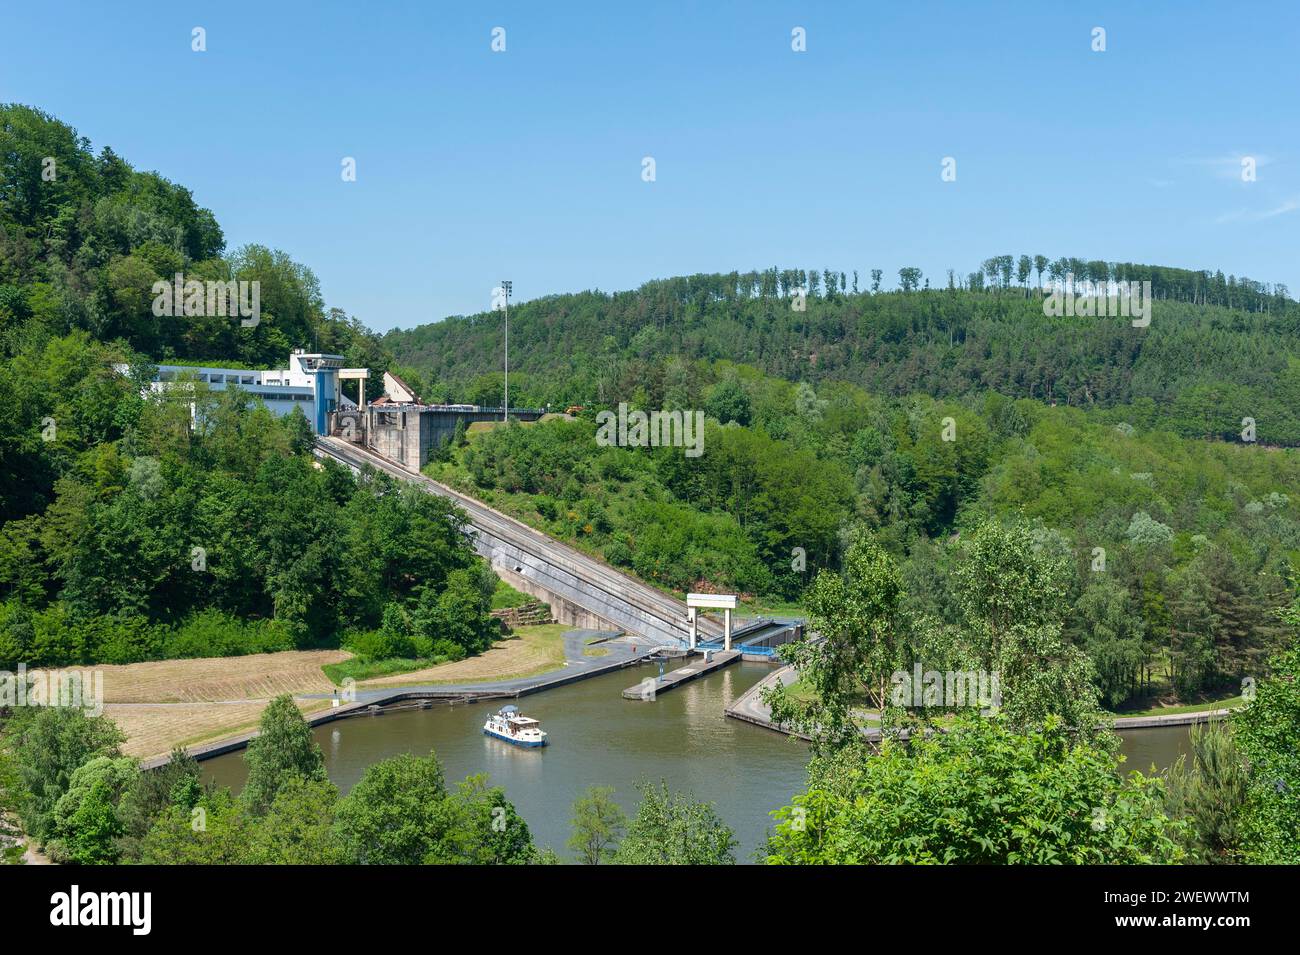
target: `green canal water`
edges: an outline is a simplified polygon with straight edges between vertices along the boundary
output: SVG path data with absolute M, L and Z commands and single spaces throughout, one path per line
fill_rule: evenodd
M 571 803 L 591 785 L 611 785 L 626 812 L 635 810 L 637 782 L 664 780 L 673 788 L 714 803 L 720 816 L 736 832 L 738 862 L 752 862 L 771 822 L 770 814 L 804 786 L 807 745 L 723 715 L 726 706 L 770 671 L 767 664 L 742 662 L 668 692 L 652 703 L 622 700 L 621 690 L 658 671 L 651 665 L 627 669 L 530 696 L 517 702 L 525 713 L 541 720 L 551 743 L 543 749 L 521 749 L 481 734 L 483 721 L 499 702 L 405 710 L 342 720 L 314 728 L 331 780 L 346 794 L 371 763 L 402 753 L 437 754 L 450 782 L 481 771 L 502 787 L 528 823 L 537 845 L 552 847 L 566 859 Z M 1134 731 L 1123 741 L 1129 768 L 1166 767 L 1186 745 L 1187 728 Z M 246 779 L 242 753 L 235 752 L 203 763 L 209 779 L 239 790 Z

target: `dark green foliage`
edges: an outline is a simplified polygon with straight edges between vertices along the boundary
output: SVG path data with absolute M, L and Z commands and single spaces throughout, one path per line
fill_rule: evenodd
M 1229 864 L 1239 862 L 1244 848 L 1241 829 L 1242 816 L 1248 796 L 1249 770 L 1237 749 L 1231 730 L 1222 724 L 1212 723 L 1191 729 L 1192 758 L 1181 756 L 1167 774 L 1167 814 L 1173 818 L 1185 818 L 1190 824 L 1185 833 L 1185 845 L 1190 861 L 1205 864 Z
M 809 789 L 773 815 L 778 819 L 767 848 L 767 862 L 781 864 L 1142 864 L 1180 861 L 1181 827 L 1163 814 L 1161 781 L 1134 773 L 1122 780 L 1118 756 L 1080 741 L 1054 717 L 1044 726 L 1026 733 L 1012 730 L 997 719 L 967 717 L 945 732 L 906 744 L 887 740 L 876 754 L 860 746 L 846 749 L 811 766 Z
M 806 311 L 793 310 L 787 296 L 805 280 L 779 272 L 692 276 L 653 281 L 636 290 L 609 294 L 590 292 L 541 298 L 511 306 L 512 384 L 516 367 L 540 401 L 605 405 L 644 396 L 644 407 L 672 406 L 679 380 L 664 363 L 729 358 L 791 381 L 849 381 L 882 395 L 927 394 L 955 398 L 991 391 L 1048 403 L 1107 408 L 1147 400 L 1163 409 L 1177 434 L 1237 439 L 1245 415 L 1260 421 L 1261 441 L 1300 444 L 1296 331 L 1300 324 L 1300 309 L 1281 286 L 1269 288 L 1251 280 L 1171 268 L 1115 263 L 1105 271 L 1118 281 L 1151 281 L 1154 301 L 1150 326 L 1136 329 L 1122 317 L 1047 317 L 1040 292 L 943 290 L 884 294 L 808 296 Z M 390 332 L 383 338 L 398 360 L 458 390 L 499 365 L 500 314 L 489 313 Z M 702 392 L 676 404 L 708 408 Z M 1087 263 L 1077 261 L 1079 279 L 1093 274 Z
M 94 156 L 90 143 L 65 124 L 38 110 L 15 104 L 0 104 L 0 358 L 17 349 L 19 343 L 84 329 L 103 342 L 118 341 L 153 358 L 174 357 L 210 360 L 219 356 L 261 367 L 282 360 L 289 347 L 303 345 L 346 354 L 351 365 L 387 366 L 373 335 L 338 310 L 325 308 L 316 276 L 282 252 L 250 244 L 223 258 L 225 239 L 211 211 L 196 206 L 190 191 L 151 172 L 138 172 L 107 148 Z M 254 329 L 223 317 L 156 316 L 152 309 L 154 281 L 172 279 L 177 272 L 194 279 L 258 281 L 261 289 L 261 320 Z M 42 176 L 47 158 L 54 159 L 53 178 Z M 375 398 L 380 383 L 372 377 Z
M 535 861 L 529 830 L 499 787 L 489 787 L 485 777 L 470 777 L 453 792 L 448 792 L 441 767 L 435 755 L 422 758 L 406 754 L 373 764 L 345 799 L 339 802 L 336 810 L 338 839 L 346 861 L 363 864 L 515 864 Z
M 425 593 L 441 594 L 450 573 L 481 567 L 464 533 L 464 518 L 449 502 L 374 474 L 355 480 L 346 469 L 330 464 L 321 469 L 297 442 L 295 418 L 277 419 L 234 392 L 196 396 L 201 425 L 190 430 L 188 407 L 156 399 L 141 403 L 122 438 L 80 452 L 53 486 L 46 510 L 0 528 L 0 667 L 107 662 L 268 652 L 333 642 L 346 629 L 380 628 L 388 608 L 401 615 Z
M 628 825 L 626 834 L 614 853 L 613 860 L 616 864 L 639 865 L 709 865 L 734 864 L 735 840 L 732 831 L 717 815 L 712 805 L 696 801 L 688 794 L 671 792 L 662 780 L 657 786 L 647 783 L 637 787 L 642 798 L 635 815 Z
M 123 793 L 134 785 L 139 773 L 135 760 L 127 757 L 97 756 L 82 764 L 71 776 L 68 788 L 56 804 L 51 816 L 47 849 L 53 860 L 78 864 L 114 864 L 120 857 L 119 839 L 126 833 L 118 812 L 118 805 Z
M 1294 641 L 1290 646 L 1270 660 L 1272 675 L 1260 681 L 1246 707 L 1233 717 L 1234 739 L 1250 770 L 1249 792 L 1243 818 L 1243 846 L 1248 861 L 1269 864 L 1300 864 L 1300 642 Z M 1294 603 L 1286 612 L 1286 621 L 1292 626 L 1300 625 L 1300 609 Z
M 345 861 L 334 826 L 334 812 L 338 799 L 338 790 L 326 780 L 308 780 L 295 775 L 285 782 L 263 815 L 251 825 L 247 846 L 241 861 L 246 864 L 329 865 Z
M 578 854 L 578 861 L 584 864 L 595 865 L 612 860 L 619 840 L 626 829 L 627 821 L 625 814 L 613 797 L 614 791 L 613 787 L 592 786 L 573 803 L 571 825 L 573 831 L 567 845 Z
M 200 794 L 198 788 L 200 776 L 199 766 L 181 747 L 173 748 L 170 760 L 157 770 L 138 773 L 131 785 L 126 788 L 117 806 L 117 814 L 123 829 L 118 845 L 124 861 L 135 861 L 139 859 L 143 841 L 159 815 L 170 805 L 185 802 L 188 810 Z M 194 799 L 187 798 L 192 793 Z
M 193 804 L 175 802 L 162 811 L 142 843 L 139 862 L 148 865 L 230 865 L 242 862 L 248 849 L 250 828 L 255 824 L 239 801 L 227 789 L 201 793 Z
M 323 755 L 312 737 L 310 728 L 290 696 L 286 694 L 275 698 L 262 713 L 257 736 L 249 744 L 244 758 L 248 766 L 248 777 L 241 797 L 246 805 L 254 815 L 265 813 L 280 790 L 296 777 L 312 783 L 326 780 Z
M 102 716 L 88 716 L 78 707 L 18 707 L 5 728 L 6 741 L 12 748 L 19 783 L 24 793 L 20 813 L 24 831 L 40 844 L 52 837 L 56 806 L 71 786 L 76 772 L 84 764 L 97 757 L 116 757 L 124 737 L 112 721 Z
M 405 754 L 372 765 L 336 810 L 340 842 L 350 862 L 365 864 L 421 864 L 430 853 L 439 854 L 451 838 L 455 815 L 450 804 L 441 766 L 433 755 L 423 758 Z

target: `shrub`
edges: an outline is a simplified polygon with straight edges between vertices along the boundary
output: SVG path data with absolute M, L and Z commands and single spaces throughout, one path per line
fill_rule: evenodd
M 396 658 L 411 658 L 417 656 L 417 649 L 415 641 L 411 636 L 382 631 L 352 631 L 345 638 L 344 647 L 359 657 L 369 660 L 380 660 Z

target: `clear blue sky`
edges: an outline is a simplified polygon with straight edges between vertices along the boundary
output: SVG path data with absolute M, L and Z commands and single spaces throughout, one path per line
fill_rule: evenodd
M 1025 252 L 1215 268 L 1300 289 L 1300 127 L 1296 117 L 1300 12 L 1294 3 L 593 3 L 173 2 L 7 3 L 0 24 L 0 99 L 40 106 L 134 163 L 184 184 L 218 216 L 230 248 L 253 241 L 282 249 L 317 272 L 327 300 L 381 331 L 487 309 L 497 279 L 512 278 L 517 299 L 591 288 L 618 290 L 669 275 L 774 266 L 884 271 L 892 286 L 900 266 L 915 265 L 941 285 L 948 267 L 967 273 L 988 255 Z M 1239 157 L 1258 157 L 1258 181 L 1241 182 Z M 957 182 L 940 182 L 944 156 L 957 158 Z M 195 25 L 207 29 L 207 53 L 190 50 Z M 806 28 L 807 53 L 791 51 L 791 29 Z M 1094 26 L 1106 28 L 1107 52 L 1089 49 Z M 657 182 L 641 181 L 642 157 L 656 159 Z M 340 180 L 345 155 L 357 160 L 357 182 Z M 506 52 L 491 52 L 491 30 L 506 28 Z

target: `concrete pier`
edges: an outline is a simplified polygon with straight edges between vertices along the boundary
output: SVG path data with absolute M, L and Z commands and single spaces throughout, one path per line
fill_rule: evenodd
M 707 663 L 702 656 L 698 661 L 692 661 L 683 666 L 668 672 L 661 677 L 647 677 L 640 684 L 624 689 L 622 693 L 623 698 L 631 700 L 652 701 L 660 694 L 714 672 L 741 659 L 742 655 L 739 651 L 730 651 L 724 650 L 712 652 Z

